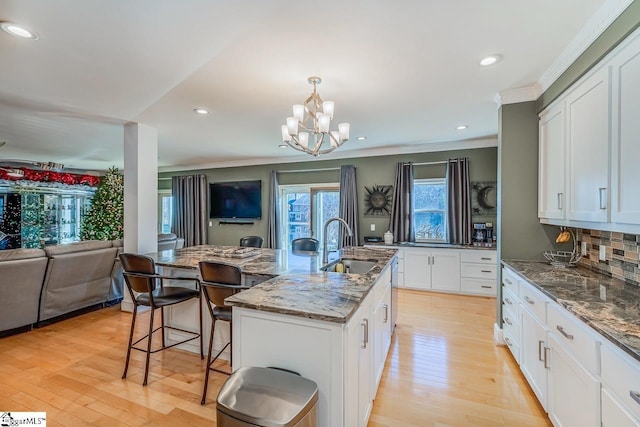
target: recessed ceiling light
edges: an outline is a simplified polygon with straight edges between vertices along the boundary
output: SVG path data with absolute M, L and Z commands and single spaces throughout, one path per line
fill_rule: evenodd
M 11 22 L 0 22 L 0 28 L 4 31 L 11 35 L 16 37 L 37 40 L 40 36 L 35 32 L 21 25 Z
M 279 144 L 279 148 L 284 149 L 288 148 L 288 145 L 283 143 L 284 144 Z
M 455 128 L 458 130 L 463 130 L 468 128 L 468 125 L 460 125 Z
M 209 114 L 209 111 L 205 109 L 199 108 L 195 108 L 193 111 L 197 114 L 201 115 L 205 115 Z
M 484 58 L 480 61 L 480 65 L 483 66 L 487 66 L 492 65 L 498 62 L 502 59 L 502 55 L 496 54 L 492 55 L 490 55 Z
M 363 141 L 367 139 L 367 137 L 365 136 L 360 136 L 355 139 L 362 141 Z

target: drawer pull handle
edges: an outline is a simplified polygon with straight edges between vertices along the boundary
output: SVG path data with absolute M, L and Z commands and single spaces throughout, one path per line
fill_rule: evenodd
M 511 347 L 512 345 L 512 344 L 508 337 L 505 337 L 504 339 L 508 346 Z
M 536 303 L 532 300 L 532 299 L 527 296 L 524 296 L 524 300 L 528 303 L 532 305 Z
M 630 396 L 636 403 L 640 404 L 640 393 L 632 390 L 631 389 L 629 393 L 630 395 Z
M 482 273 L 492 273 L 492 271 L 490 270 L 481 270 Z
M 506 278 L 504 280 L 507 284 L 511 285 L 512 283 L 512 281 Z
M 543 346 L 544 342 L 543 340 L 539 340 L 538 343 L 538 351 L 539 361 L 544 362 L 543 355 Z
M 574 336 L 572 334 L 568 334 L 561 325 L 557 325 L 557 330 L 566 338 L 570 340 L 573 340 Z
M 481 288 L 488 289 L 492 289 L 492 286 L 488 285 L 481 285 Z
M 511 321 L 508 317 L 505 317 L 504 320 L 507 324 L 511 326 L 513 325 Z
M 488 261 L 492 260 L 492 258 L 486 257 L 481 257 L 481 260 L 490 260 Z
M 505 297 L 505 302 L 510 305 L 512 305 L 513 304 L 509 297 Z

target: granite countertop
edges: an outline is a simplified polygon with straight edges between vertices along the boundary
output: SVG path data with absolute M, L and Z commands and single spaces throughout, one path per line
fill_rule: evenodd
M 321 271 L 321 256 L 317 253 L 294 253 L 283 250 L 265 249 L 255 249 L 249 257 L 244 253 L 234 253 L 238 247 L 228 246 L 195 246 L 172 251 L 165 251 L 152 255 L 157 265 L 166 267 L 196 269 L 200 260 L 220 262 L 238 266 L 243 274 L 267 276 L 271 279 L 226 299 L 229 305 L 338 323 L 346 323 L 360 304 L 389 262 L 396 255 L 397 249 L 353 247 L 344 248 L 339 251 L 338 257 L 354 259 L 376 261 L 374 267 L 365 274 L 347 274 Z
M 395 247 L 399 248 L 406 247 L 413 247 L 453 249 L 466 249 L 489 250 L 496 250 L 496 246 L 483 244 L 484 245 L 463 245 L 459 244 L 437 243 L 433 242 L 429 243 L 425 242 L 401 242 L 395 243 L 388 245 L 383 242 L 365 242 L 365 246 L 368 247 L 378 246 L 390 248 Z
M 640 361 L 640 288 L 624 281 L 603 275 L 584 267 L 568 268 L 555 268 L 546 262 L 503 260 L 503 264 L 509 267 L 548 296 L 634 358 Z

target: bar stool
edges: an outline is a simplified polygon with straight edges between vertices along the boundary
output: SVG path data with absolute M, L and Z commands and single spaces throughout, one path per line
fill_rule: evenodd
M 211 370 L 228 375 L 231 373 L 212 367 L 212 364 L 217 360 L 224 350 L 228 347 L 232 350 L 232 307 L 225 304 L 225 298 L 250 287 L 241 285 L 241 272 L 238 267 L 225 264 L 205 261 L 200 261 L 199 266 L 202 280 L 201 287 L 212 321 L 208 351 L 206 372 L 205 373 L 203 393 L 201 404 L 204 405 L 206 401 L 209 375 Z M 215 323 L 220 320 L 229 322 L 230 336 L 229 342 L 212 358 Z M 233 361 L 230 360 L 230 367 Z
M 319 248 L 319 241 L 315 239 L 311 238 L 300 238 L 292 240 L 291 245 L 292 251 L 302 251 L 317 252 Z
M 203 360 L 202 314 L 201 295 L 199 287 L 199 280 L 195 278 L 177 277 L 164 276 L 156 274 L 154 260 L 147 256 L 128 253 L 123 253 L 119 255 L 123 271 L 123 275 L 134 305 L 130 334 L 124 370 L 122 378 L 126 378 L 132 349 L 145 352 L 146 360 L 143 386 L 147 385 L 150 358 L 151 354 L 200 338 L 200 355 Z M 186 302 L 191 299 L 197 299 L 199 308 L 199 333 L 164 325 L 164 307 Z M 148 333 L 134 342 L 133 338 L 138 308 L 143 306 L 150 308 L 150 319 Z M 193 336 L 182 341 L 166 346 L 164 329 L 173 329 Z M 163 279 L 196 282 L 195 288 L 168 286 L 163 286 Z M 162 336 L 162 348 L 151 350 L 153 334 L 160 329 Z M 161 325 L 154 329 L 154 316 L 156 309 L 160 309 Z M 136 345 L 147 338 L 147 348 L 136 347 Z
M 239 246 L 244 247 L 252 247 L 261 248 L 263 243 L 263 238 L 259 236 L 245 236 L 240 239 Z

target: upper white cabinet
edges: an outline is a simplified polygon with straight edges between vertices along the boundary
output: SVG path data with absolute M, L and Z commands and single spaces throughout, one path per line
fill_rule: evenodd
M 540 115 L 539 128 L 539 199 L 538 203 L 539 217 L 544 218 L 565 219 L 565 163 L 566 155 L 564 102 L 547 110 Z
M 637 140 L 640 133 L 640 39 L 639 29 L 627 39 L 540 114 L 539 131 L 539 184 L 538 213 L 542 223 L 580 227 L 596 227 L 603 230 L 640 233 L 640 200 L 635 193 L 640 184 L 640 175 L 634 170 L 640 153 L 640 145 Z
M 609 160 L 609 67 L 602 67 L 599 71 L 589 77 L 568 95 L 566 103 L 568 160 L 568 207 L 567 219 L 587 221 L 607 222 L 607 199 Z
M 615 223 L 638 224 L 640 220 L 640 198 L 637 193 L 640 186 L 640 174 L 637 169 L 637 165 L 640 155 L 640 38 L 636 38 L 626 48 L 613 58 L 611 62 L 613 91 L 612 96 L 612 136 L 611 153 L 612 157 L 611 180 L 611 221 Z

